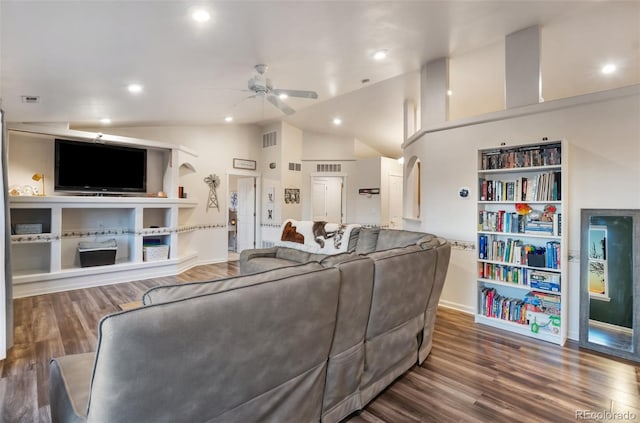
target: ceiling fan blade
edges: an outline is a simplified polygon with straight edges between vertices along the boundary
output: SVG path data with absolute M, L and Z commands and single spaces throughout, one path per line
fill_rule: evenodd
M 318 94 L 314 91 L 294 90 L 284 89 L 273 89 L 272 91 L 275 95 L 279 95 L 284 94 L 290 97 L 308 98 L 313 99 L 318 99 Z
M 267 97 L 267 101 L 268 101 L 284 113 L 288 115 L 295 113 L 295 110 L 293 109 L 283 102 L 277 97 L 273 95 L 268 95 Z

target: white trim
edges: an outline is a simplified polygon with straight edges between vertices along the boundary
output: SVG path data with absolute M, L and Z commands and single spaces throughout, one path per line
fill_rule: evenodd
M 441 123 L 425 129 L 420 130 L 407 139 L 401 146 L 403 150 L 420 139 L 425 134 L 437 132 L 462 127 L 516 118 L 518 117 L 548 112 L 599 102 L 636 95 L 640 94 L 640 84 L 635 84 L 630 86 L 587 94 L 520 107 L 488 113 L 482 115 Z
M 456 303 L 444 300 L 440 300 L 438 305 L 442 307 L 443 307 L 455 310 L 471 315 L 475 315 L 475 311 L 474 308 L 464 304 Z
M 173 149 L 186 153 L 194 157 L 198 157 L 196 152 L 184 146 L 155 141 L 136 138 L 112 135 L 105 134 L 98 132 L 90 132 L 51 127 L 53 126 L 18 124 L 13 124 L 7 125 L 8 131 L 25 133 L 44 136 L 47 138 L 54 138 L 59 137 L 84 141 L 99 140 L 100 143 L 144 147 L 154 149 L 168 150 Z
M 2 259 L 0 262 L 0 360 L 6 359 L 6 346 L 7 336 L 6 331 L 7 327 L 6 304 L 6 284 L 7 282 L 5 278 L 5 231 L 5 212 L 4 195 L 0 194 L 0 256 Z M 3 180 L 3 175 L 2 162 L 0 157 L 0 186 L 4 191 L 5 187 L 5 184 Z M 0 143 L 2 143 L 2 136 L 3 132 L 2 123 L 2 113 L 0 110 Z M 0 155 L 2 147 L 0 144 Z
M 71 271 L 51 273 L 40 275 L 45 277 L 32 277 L 13 284 L 14 298 L 18 298 L 52 293 L 76 289 L 80 289 L 168 276 L 174 276 L 200 264 L 197 260 L 197 254 L 193 253 L 180 258 L 154 262 L 118 264 L 114 265 L 80 269 L 75 269 Z M 88 273 L 92 273 L 91 277 L 87 277 Z M 227 259 L 220 259 L 221 263 Z
M 632 336 L 633 334 L 633 328 L 628 328 L 621 326 L 595 320 L 589 318 L 589 325 L 592 326 L 607 330 L 626 334 Z

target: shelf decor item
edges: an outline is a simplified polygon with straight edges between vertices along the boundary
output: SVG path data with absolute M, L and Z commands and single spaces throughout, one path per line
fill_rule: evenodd
M 41 181 L 42 183 L 42 190 L 39 195 L 40 196 L 45 196 L 45 177 L 43 173 L 35 173 L 32 177 L 33 180 L 37 182 L 37 181 Z
M 220 184 L 220 179 L 216 174 L 211 174 L 205 178 L 204 181 L 209 187 L 209 193 L 206 210 L 208 211 L 209 208 L 216 208 L 219 212 L 219 206 L 216 189 Z
M 169 253 L 169 245 L 164 245 L 160 244 L 160 245 L 149 244 L 143 246 L 143 261 L 147 262 L 148 261 L 155 261 L 164 260 L 168 259 Z
M 540 143 L 483 149 L 478 151 L 477 247 L 478 245 L 476 292 L 476 322 L 562 345 L 566 341 L 568 327 L 567 312 L 566 236 L 562 229 L 562 217 L 566 208 L 566 174 L 565 169 L 567 149 L 564 141 L 549 141 L 545 139 Z
M 14 231 L 16 235 L 33 234 L 42 234 L 42 223 L 19 223 L 15 225 Z
M 107 265 L 111 265 L 115 264 L 115 261 L 117 249 L 117 243 L 115 239 L 112 239 L 100 242 L 78 242 L 78 250 L 80 258 L 81 267 L 87 267 Z

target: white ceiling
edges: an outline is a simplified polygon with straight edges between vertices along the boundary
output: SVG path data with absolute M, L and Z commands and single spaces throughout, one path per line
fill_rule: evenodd
M 534 1 L 238 1 L 216 2 L 168 1 L 1 1 L 0 6 L 0 96 L 9 121 L 34 122 L 69 122 L 75 126 L 97 126 L 101 117 L 111 117 L 113 125 L 186 124 L 218 124 L 230 113 L 237 123 L 260 123 L 280 118 L 302 129 L 355 137 L 388 156 L 399 157 L 402 140 L 402 105 L 405 98 L 419 99 L 419 65 L 435 58 L 451 56 L 452 88 L 451 115 L 457 117 L 501 108 L 503 94 L 503 58 L 500 54 L 505 35 L 535 24 L 541 25 L 543 75 L 553 76 L 543 94 L 546 100 L 640 82 L 640 2 Z M 287 103 L 299 112 L 288 117 L 260 99 L 243 100 L 251 93 L 243 92 L 257 62 L 269 64 L 268 76 L 276 87 L 318 91 L 319 100 L 287 99 Z M 211 21 L 199 25 L 189 17 L 195 5 L 205 5 L 212 14 Z M 620 74 L 605 80 L 596 71 L 608 59 L 620 64 Z M 144 92 L 134 97 L 125 88 L 133 81 L 144 85 Z M 370 55 L 380 48 L 388 50 L 388 58 L 378 63 Z M 40 104 L 22 104 L 21 95 L 40 95 Z M 333 128 L 331 118 L 340 115 L 344 124 Z

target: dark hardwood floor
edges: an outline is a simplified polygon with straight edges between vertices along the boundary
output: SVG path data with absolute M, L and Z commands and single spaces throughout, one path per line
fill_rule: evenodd
M 514 422 L 640 421 L 640 366 L 578 349 L 574 343 L 561 347 L 474 324 L 472 316 L 445 308 L 439 308 L 432 353 L 421 367 L 415 366 L 382 393 L 360 413 L 349 418 L 349 423 L 444 422 Z M 204 280 L 238 274 L 237 261 L 198 267 L 175 277 L 161 278 L 31 297 L 15 300 L 15 343 L 6 360 L 0 361 L 0 422 L 49 422 L 48 377 L 48 360 L 52 356 L 94 351 L 97 339 L 97 325 L 101 317 L 118 310 L 118 305 L 140 299 L 144 291 L 153 286 L 187 281 Z

